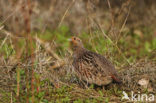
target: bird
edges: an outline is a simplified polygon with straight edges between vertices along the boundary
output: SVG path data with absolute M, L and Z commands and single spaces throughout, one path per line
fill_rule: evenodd
M 97 53 L 91 51 L 85 48 L 81 40 L 81 39 L 76 36 L 73 36 L 69 39 L 70 43 L 70 47 L 73 52 L 72 58 L 73 58 L 72 66 L 73 66 L 75 72 L 77 77 L 81 80 L 87 82 L 89 84 L 95 84 L 99 86 L 104 86 L 109 84 L 113 82 L 113 81 L 117 83 L 121 83 L 120 77 L 119 77 L 115 68 L 112 63 L 103 56 Z

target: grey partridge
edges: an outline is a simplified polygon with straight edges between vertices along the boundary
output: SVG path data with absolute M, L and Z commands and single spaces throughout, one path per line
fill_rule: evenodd
M 77 37 L 73 36 L 70 40 L 71 48 L 73 51 L 73 66 L 77 76 L 78 76 L 79 79 L 85 81 L 90 84 L 95 84 L 99 86 L 102 86 L 110 84 L 113 81 L 120 83 L 121 82 L 114 67 L 111 63 L 110 61 L 109 61 L 103 56 L 94 52 L 90 51 L 85 48 L 84 47 L 82 41 Z

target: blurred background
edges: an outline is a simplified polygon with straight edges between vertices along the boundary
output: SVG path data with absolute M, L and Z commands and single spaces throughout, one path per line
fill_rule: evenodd
M 136 63 L 141 63 L 141 65 L 145 65 L 144 61 L 156 62 L 156 0 L 0 0 L 0 63 L 2 70 L 0 74 L 1 81 L 0 82 L 0 100 L 4 103 L 4 101 L 20 102 L 24 101 L 39 102 L 46 103 L 51 100 L 50 98 L 54 97 L 54 100 L 63 101 L 73 100 L 78 101 L 83 97 L 75 98 L 76 96 L 71 97 L 71 95 L 64 92 L 68 88 L 70 92 L 71 87 L 67 87 L 59 88 L 59 90 L 53 91 L 55 89 L 51 86 L 51 82 L 56 88 L 58 85 L 58 81 L 62 83 L 62 81 L 68 84 L 67 81 L 73 81 L 69 75 L 70 68 L 70 63 L 66 63 L 65 61 L 70 61 L 72 53 L 69 47 L 68 38 L 75 35 L 81 38 L 86 48 L 93 51 L 101 54 L 111 60 L 118 70 L 124 69 Z M 54 95 L 52 97 L 47 95 L 51 93 L 57 94 L 61 93 L 65 93 L 61 99 Z M 61 76 L 66 74 L 66 78 Z M 46 68 L 50 68 L 51 72 L 48 74 L 50 70 Z M 6 95 L 10 98 L 9 99 L 5 97 Z M 95 100 L 100 101 L 96 97 Z M 41 82 L 42 80 L 46 81 Z
M 107 52 L 107 44 L 103 42 L 109 42 L 108 38 L 103 35 L 102 31 L 115 43 L 121 43 L 125 44 L 120 47 L 129 58 L 131 56 L 126 52 L 130 51 L 133 54 L 144 54 L 142 49 L 145 49 L 147 55 L 149 51 L 151 52 L 156 46 L 155 42 L 156 34 L 156 29 L 155 31 L 156 23 L 156 14 L 155 9 L 156 11 L 156 5 L 155 1 L 151 0 L 138 0 L 134 1 L 128 0 L 120 0 L 116 1 L 112 0 L 64 0 L 66 1 L 60 0 L 32 0 L 28 4 L 29 0 L 0 0 L 0 18 L 1 26 L 5 26 L 2 28 L 10 32 L 15 36 L 23 37 L 28 32 L 35 35 L 37 34 L 40 37 L 50 42 L 57 42 L 54 47 L 58 47 L 57 51 L 64 49 L 68 46 L 66 39 L 73 35 L 82 36 L 82 39 L 87 39 L 88 43 L 84 43 L 91 49 L 97 50 L 102 53 Z M 103 41 L 99 42 L 100 41 L 95 41 L 97 37 L 97 34 L 101 36 Z M 102 47 L 93 47 L 94 43 Z M 1 34 L 1 39 L 3 39 L 5 35 Z M 60 47 L 60 43 L 62 44 Z

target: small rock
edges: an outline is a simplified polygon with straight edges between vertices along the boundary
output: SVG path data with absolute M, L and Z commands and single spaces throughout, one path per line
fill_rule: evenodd
M 145 87 L 143 88 L 147 88 L 148 84 L 149 84 L 149 80 L 145 78 L 143 78 L 139 80 L 138 83 L 139 85 Z

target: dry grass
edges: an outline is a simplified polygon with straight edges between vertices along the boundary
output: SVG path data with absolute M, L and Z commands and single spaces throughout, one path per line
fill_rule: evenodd
M 136 29 L 132 28 L 133 23 L 128 23 L 132 20 L 137 21 L 139 17 L 133 18 L 135 13 L 132 9 L 137 2 L 129 0 L 124 2 L 116 3 L 109 0 L 105 2 L 101 0 L 71 0 L 64 2 L 60 0 L 47 0 L 48 4 L 44 1 L 35 1 L 25 0 L 10 1 L 8 0 L 4 1 L 0 0 L 0 10 L 2 11 L 0 14 L 0 36 L 0 57 L 0 102 L 5 103 L 23 102 L 30 103 L 28 102 L 37 103 L 42 102 L 46 103 L 51 102 L 100 102 L 121 102 L 122 92 L 123 90 L 129 92 L 132 90 L 147 93 L 156 93 L 156 58 L 155 51 L 156 41 L 154 31 L 147 32 L 143 30 L 138 30 L 136 25 L 141 25 L 144 23 L 139 23 L 135 25 Z M 71 64 L 72 62 L 72 53 L 68 47 L 66 39 L 71 36 L 72 32 L 81 34 L 80 36 L 88 49 L 98 52 L 110 59 L 116 65 L 123 82 L 121 85 L 115 84 L 111 84 L 104 89 L 104 87 L 98 87 L 94 85 L 88 85 L 82 81 L 81 81 L 74 75 L 74 71 Z M 149 81 L 148 86 L 145 88 L 139 85 L 138 81 L 145 78 Z M 49 41 L 44 40 L 44 37 L 49 28 L 51 30 L 50 34 Z M 71 30 L 67 30 L 61 26 L 66 24 Z M 151 6 L 149 12 L 153 13 L 153 10 L 156 6 Z M 155 25 L 153 21 L 153 16 L 151 16 L 149 20 Z M 89 33 L 83 33 L 83 31 L 87 32 Z M 145 34 L 151 34 L 148 36 Z

